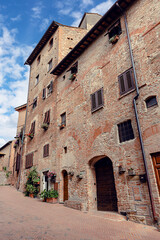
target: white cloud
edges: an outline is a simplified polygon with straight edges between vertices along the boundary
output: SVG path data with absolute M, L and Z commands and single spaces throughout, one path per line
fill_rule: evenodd
M 2 145 L 6 142 L 13 139 L 16 133 L 17 121 L 18 113 L 13 109 L 16 107 L 26 103 L 27 99 L 27 91 L 28 87 L 29 71 L 28 67 L 23 65 L 26 59 L 30 53 L 32 51 L 33 47 L 25 45 L 20 44 L 16 41 L 16 37 L 17 29 L 12 29 L 10 30 L 3 25 L 0 34 L 0 60 L 1 58 L 0 65 L 0 120 L 1 118 L 0 125 L 0 145 Z
M 86 7 L 90 5 L 93 5 L 94 4 L 93 0 L 82 0 L 81 7 L 85 8 Z
M 42 10 L 44 7 L 42 3 L 43 2 L 38 2 L 38 4 L 36 4 L 36 6 L 32 8 L 32 12 L 33 12 L 32 18 L 36 19 L 40 19 L 41 18 Z
M 11 20 L 15 22 L 15 21 L 19 21 L 21 19 L 21 15 L 20 14 L 15 17 L 11 18 Z
M 50 19 L 46 18 L 45 17 L 42 21 L 42 23 L 40 25 L 40 30 L 41 32 L 47 29 L 50 21 Z
M 94 13 L 98 13 L 102 15 L 107 12 L 109 8 L 113 5 L 113 1 L 112 0 L 108 0 L 108 1 L 103 2 L 99 4 L 90 10 L 90 12 Z

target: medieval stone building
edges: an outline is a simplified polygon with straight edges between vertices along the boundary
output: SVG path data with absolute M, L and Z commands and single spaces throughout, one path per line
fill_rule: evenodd
M 23 189 L 26 177 L 26 173 L 32 166 L 36 166 L 41 176 L 41 190 L 53 187 L 59 190 L 59 202 L 64 202 L 68 206 L 78 209 L 85 210 L 117 211 L 127 215 L 131 219 L 151 224 L 154 220 L 158 221 L 160 217 L 160 116 L 159 101 L 160 97 L 159 58 L 159 16 L 160 2 L 147 0 L 118 0 L 106 13 L 102 18 L 96 14 L 85 14 L 78 28 L 70 27 L 54 22 L 50 26 L 25 63 L 30 65 L 30 74 L 25 131 L 25 143 L 23 149 L 23 155 L 20 167 L 21 173 L 21 189 Z M 48 171 L 56 171 L 56 183 L 52 182 L 47 176 Z

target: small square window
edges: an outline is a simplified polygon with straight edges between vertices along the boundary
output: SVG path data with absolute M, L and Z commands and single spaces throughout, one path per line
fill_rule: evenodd
M 103 98 L 103 88 L 100 89 L 94 93 L 92 94 L 91 95 L 91 111 L 93 112 L 103 107 L 104 103 Z
M 67 153 L 67 146 L 64 147 L 64 152 Z
M 120 75 L 118 76 L 120 91 L 120 95 L 122 95 L 132 90 L 133 89 L 135 89 L 134 80 L 133 69 L 131 68 L 129 69 Z
M 48 70 L 49 72 L 52 68 L 52 58 L 48 63 Z
M 131 120 L 129 120 L 119 124 L 118 125 L 118 129 L 120 142 L 128 141 L 132 139 L 134 139 L 134 134 L 133 129 L 131 124 Z
M 151 108 L 150 107 L 158 105 L 157 101 L 156 96 L 151 96 L 146 99 L 146 104 L 147 108 Z
M 38 84 L 39 80 L 39 73 L 36 77 L 36 86 Z
M 49 42 L 49 51 L 53 46 L 53 37 Z

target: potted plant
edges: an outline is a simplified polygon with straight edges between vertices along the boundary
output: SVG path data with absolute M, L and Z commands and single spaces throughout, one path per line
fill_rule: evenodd
M 26 192 L 27 190 L 29 193 L 29 197 L 33 198 L 34 196 L 35 190 L 36 192 L 36 187 L 35 186 L 31 184 L 27 184 L 26 188 Z
M 33 139 L 34 135 L 33 133 L 28 133 L 30 134 L 25 134 L 31 139 Z
M 128 169 L 128 175 L 131 176 L 135 176 L 136 175 L 134 170 L 135 169 L 132 168 Z
M 47 175 L 48 177 L 49 178 L 55 177 L 54 178 L 56 177 L 56 173 L 53 171 L 48 171 Z
M 73 81 L 76 77 L 76 74 L 74 73 L 72 73 L 69 78 L 69 80 Z
M 119 39 L 119 36 L 117 35 L 115 35 L 109 39 L 109 43 L 115 44 Z
M 48 196 L 48 191 L 45 189 L 41 192 L 40 196 L 43 200 L 45 203 Z
M 25 195 L 28 196 L 31 194 L 35 195 L 33 196 L 36 197 L 39 192 L 40 188 L 39 190 L 40 186 L 39 188 L 40 182 L 40 177 L 35 167 L 33 167 L 27 175 L 27 180 L 25 186 Z
M 42 129 L 47 130 L 49 126 L 49 124 L 45 123 L 44 122 L 41 126 L 41 128 L 44 128 Z
M 57 203 L 58 193 L 56 190 L 52 189 L 48 191 L 48 195 L 46 201 L 46 202 L 51 203 Z

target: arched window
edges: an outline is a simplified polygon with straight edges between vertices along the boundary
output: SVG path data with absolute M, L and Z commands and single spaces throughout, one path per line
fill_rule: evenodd
M 158 105 L 157 101 L 156 96 L 151 96 L 149 97 L 145 100 L 147 108 L 149 108 L 153 106 Z

